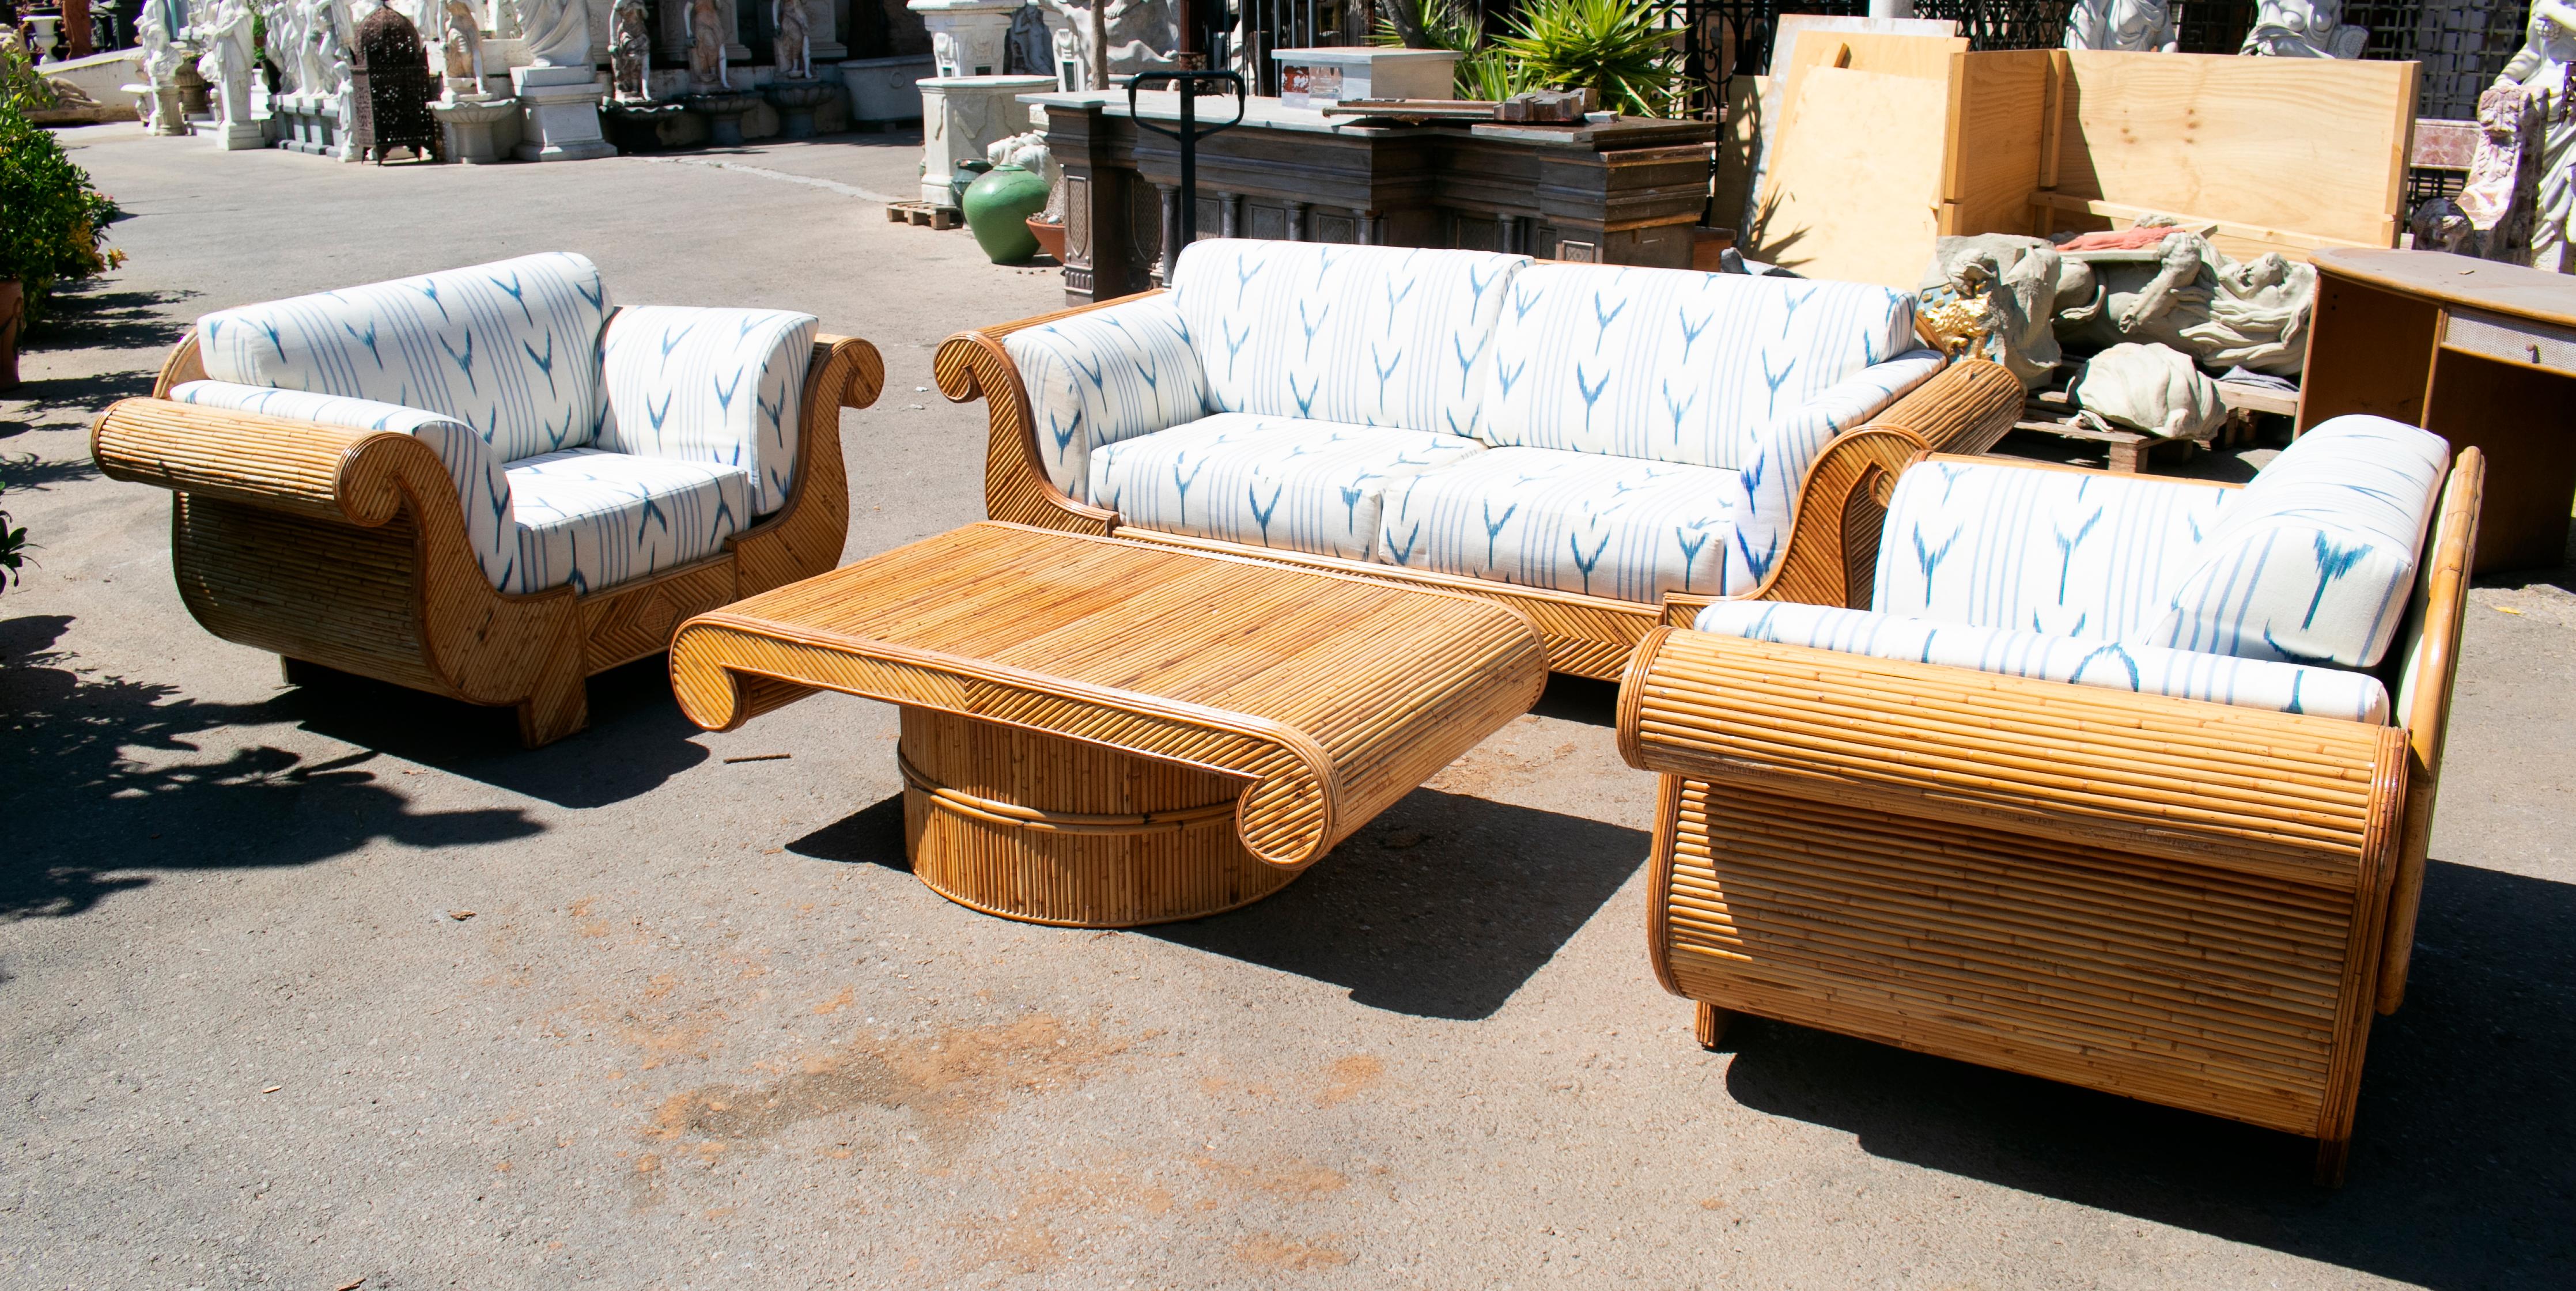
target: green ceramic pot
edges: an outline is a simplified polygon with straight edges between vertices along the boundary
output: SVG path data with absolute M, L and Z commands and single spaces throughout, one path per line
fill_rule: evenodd
M 980 247 L 994 263 L 1011 264 L 1030 260 L 1040 248 L 1025 221 L 1045 209 L 1051 189 L 1043 176 L 1019 166 L 1006 164 L 993 168 L 966 187 L 961 203 L 967 224 Z

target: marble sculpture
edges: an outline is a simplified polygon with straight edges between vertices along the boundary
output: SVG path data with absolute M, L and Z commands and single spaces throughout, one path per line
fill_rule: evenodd
M 2346 59 L 2359 59 L 2368 36 L 2367 29 L 2341 23 L 2342 0 L 2261 0 L 2255 22 L 2239 51 L 2244 55 Z
M 527 52 L 535 66 L 590 68 L 591 44 L 588 23 L 588 5 L 582 0 L 526 0 L 522 7 Z
M 651 98 L 649 79 L 650 43 L 649 14 L 644 0 L 617 0 L 612 16 L 611 66 L 614 97 L 619 102 L 649 102 Z
M 2571 164 L 2576 164 L 2576 105 L 2571 105 L 2568 67 L 2576 61 L 2576 6 L 2565 0 L 2537 0 L 2530 13 L 2525 44 L 2507 63 L 2495 82 L 2497 88 L 2517 87 L 2533 107 L 2539 126 L 2539 174 L 2531 234 L 2531 265 L 2552 272 L 2576 272 L 2576 257 L 2569 256 L 2571 197 L 2576 197 L 2576 176 L 2571 176 Z
M 727 35 L 723 9 L 718 0 L 689 0 L 687 11 L 690 73 L 693 86 L 701 92 L 730 87 L 725 51 Z
M 2077 0 L 2069 14 L 2063 45 L 2066 49 L 2147 52 L 2175 52 L 2178 42 L 2178 28 L 2168 0 Z
M 774 62 L 777 79 L 784 81 L 804 81 L 812 79 L 811 65 L 810 16 L 806 8 L 806 0 L 773 0 L 773 21 L 775 29 Z

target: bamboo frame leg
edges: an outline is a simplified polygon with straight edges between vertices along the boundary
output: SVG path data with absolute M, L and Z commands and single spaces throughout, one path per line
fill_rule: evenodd
M 310 662 L 282 655 L 279 659 L 281 679 L 284 685 L 301 687 L 314 685 L 322 681 L 331 674 L 331 670 Z
M 2350 1137 L 2318 1140 L 2313 1182 L 2319 1187 L 2340 1188 L 2343 1184 L 2349 1157 Z
M 1730 1011 L 1709 1003 L 1701 1002 L 1696 1005 L 1694 1024 L 1694 1038 L 1703 1049 L 1715 1051 L 1720 1046 L 1735 1015 Z
M 1261 862 L 1240 843 L 1234 813 L 1247 781 L 1047 734 L 906 705 L 900 715 L 906 845 L 917 878 L 944 897 L 983 912 L 1030 922 L 1077 927 L 1125 927 L 1203 917 L 1249 904 L 1282 888 L 1300 873 Z
M 561 740 L 587 727 L 586 682 L 577 645 L 550 653 L 529 696 L 515 705 L 522 745 L 530 750 Z

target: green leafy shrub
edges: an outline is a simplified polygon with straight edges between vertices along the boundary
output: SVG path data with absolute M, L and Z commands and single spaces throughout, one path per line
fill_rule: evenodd
M 27 110 L 41 106 L 20 89 L 23 59 L 10 50 L 0 49 L 0 176 L 0 279 L 16 279 L 24 285 L 26 320 L 40 319 L 52 289 L 59 283 L 83 280 L 123 262 L 123 253 L 106 247 L 108 224 L 122 213 L 112 200 L 97 190 L 86 171 L 72 162 L 52 134 L 28 120 Z
M 12 527 L 10 513 L 0 509 L 0 591 L 13 580 L 23 583 L 22 565 L 26 546 L 26 531 L 22 526 Z M 5 495 L 5 486 L 0 486 L 0 495 Z
M 1559 89 L 1594 89 L 1603 109 L 1654 117 L 1679 116 L 1683 64 L 1674 42 L 1670 0 L 1533 0 L 1523 8 L 1515 30 L 1496 41 L 1496 47 L 1524 68 L 1534 85 Z

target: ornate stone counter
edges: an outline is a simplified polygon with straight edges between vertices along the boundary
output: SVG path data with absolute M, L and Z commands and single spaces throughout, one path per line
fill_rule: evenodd
M 1692 258 L 1692 230 L 1704 208 L 1713 132 L 1709 124 L 1624 118 L 1611 123 L 1566 127 L 1504 125 L 1359 127 L 1258 97 L 1250 101 L 1243 124 L 1200 142 L 1197 157 L 1199 235 L 1515 251 L 1564 260 L 1687 268 Z M 1162 279 L 1177 251 L 1178 144 L 1134 125 L 1122 92 L 1025 94 L 1020 101 L 1045 108 L 1049 149 L 1065 172 L 1067 219 L 1066 288 L 1073 303 L 1146 289 Z M 1177 121 L 1178 97 L 1170 93 L 1147 93 L 1138 108 L 1150 121 Z M 1202 98 L 1200 120 L 1231 118 L 1231 99 Z

